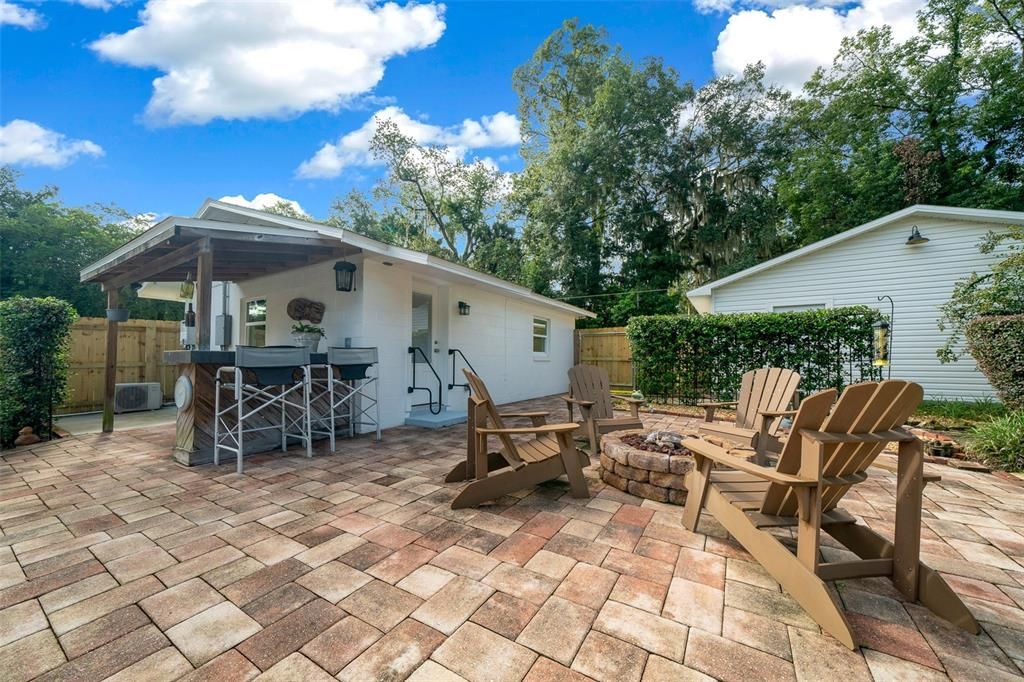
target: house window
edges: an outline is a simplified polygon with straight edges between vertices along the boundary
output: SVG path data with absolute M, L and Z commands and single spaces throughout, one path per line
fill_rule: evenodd
M 807 304 L 785 305 L 775 305 L 771 308 L 773 312 L 798 312 L 823 309 L 827 307 L 825 303 L 809 303 Z
M 266 322 L 267 304 L 265 298 L 247 300 L 244 304 L 245 308 L 244 321 L 245 328 L 244 333 L 245 344 L 251 346 L 257 346 L 262 347 L 266 345 Z
M 550 324 L 549 320 L 535 317 L 533 320 L 533 353 L 536 355 L 546 355 L 548 351 Z

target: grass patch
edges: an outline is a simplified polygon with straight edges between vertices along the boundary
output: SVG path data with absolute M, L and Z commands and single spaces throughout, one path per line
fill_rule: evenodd
M 1012 471 L 1024 471 L 1024 410 L 1018 410 L 977 425 L 970 431 L 966 446 L 968 453 L 996 467 Z
M 936 426 L 958 426 L 963 427 L 985 422 L 1007 415 L 1009 410 L 1001 403 L 992 399 L 970 400 L 954 399 L 952 400 L 924 400 L 917 409 L 914 416 L 920 419 L 936 422 Z

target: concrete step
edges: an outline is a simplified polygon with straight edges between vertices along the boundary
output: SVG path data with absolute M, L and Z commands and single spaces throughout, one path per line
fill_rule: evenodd
M 442 409 L 440 413 L 435 415 L 430 412 L 428 408 L 415 408 L 408 416 L 405 421 L 406 425 L 414 426 L 431 429 L 438 429 L 466 422 L 467 416 L 466 411 Z

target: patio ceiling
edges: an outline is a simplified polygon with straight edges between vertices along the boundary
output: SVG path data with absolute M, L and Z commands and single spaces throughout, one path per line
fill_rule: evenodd
M 261 226 L 191 219 L 172 218 L 162 222 L 128 244 L 81 272 L 81 282 L 100 282 L 107 289 L 116 289 L 139 281 L 177 282 L 186 280 L 189 275 L 196 279 L 201 254 L 210 253 L 212 280 L 236 282 L 359 253 L 359 248 L 314 233 Z

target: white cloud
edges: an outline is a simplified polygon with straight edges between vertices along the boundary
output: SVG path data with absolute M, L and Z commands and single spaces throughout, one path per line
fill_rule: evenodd
M 776 9 L 798 5 L 810 7 L 837 7 L 851 4 L 851 0 L 693 0 L 694 8 L 703 13 L 734 12 L 744 9 Z
M 127 4 L 133 0 L 66 0 L 69 2 L 91 9 L 96 9 L 106 11 L 117 5 Z
M 466 119 L 456 125 L 443 127 L 412 118 L 398 106 L 389 106 L 376 112 L 359 128 L 341 136 L 336 143 L 326 143 L 312 157 L 301 164 L 297 170 L 298 176 L 309 178 L 336 178 L 346 167 L 378 165 L 370 151 L 370 143 L 380 121 L 389 120 L 395 123 L 404 134 L 410 136 L 419 144 L 443 145 L 448 147 L 455 158 L 462 158 L 469 149 L 492 148 L 514 146 L 520 144 L 519 121 L 515 115 L 500 111 L 491 116 L 483 116 L 480 120 Z
M 745 9 L 731 16 L 720 36 L 713 57 L 715 71 L 719 74 L 740 74 L 746 65 L 760 61 L 766 65 L 766 80 L 798 92 L 816 68 L 831 64 L 844 37 L 852 36 L 861 29 L 889 24 L 896 40 L 905 40 L 916 33 L 916 13 L 925 4 L 925 0 L 863 0 L 857 6 L 844 10 L 804 4 L 782 7 L 768 12 L 758 9 Z M 719 0 L 697 0 L 698 3 L 713 3 Z M 722 0 L 722 4 L 734 7 L 734 2 Z
M 150 0 L 140 14 L 141 25 L 122 34 L 109 34 L 91 44 L 92 49 L 109 60 L 143 68 L 155 67 L 165 73 L 153 81 L 153 94 L 146 108 L 147 118 L 156 124 L 204 123 L 216 118 L 237 119 L 286 116 L 313 110 L 335 110 L 372 89 L 382 79 L 387 59 L 435 44 L 445 29 L 443 4 L 379 4 L 357 0 L 325 0 L 238 2 L 215 0 Z
M 262 193 L 254 196 L 253 200 L 248 200 L 242 195 L 234 195 L 224 196 L 219 199 L 220 201 L 244 207 L 260 210 L 264 210 L 274 206 L 281 202 L 289 205 L 296 211 L 305 215 L 306 212 L 297 201 L 284 198 L 274 193 Z
M 43 17 L 39 13 L 32 9 L 18 5 L 13 4 L 4 0 L 0 0 L 0 25 L 6 25 L 15 26 L 32 30 L 40 28 L 44 25 Z
M 43 166 L 58 168 L 65 166 L 81 156 L 101 156 L 105 153 L 100 146 L 89 140 L 79 140 L 67 138 L 64 134 L 44 128 L 36 123 L 20 119 L 15 119 L 0 127 L 0 164 L 15 164 L 29 166 Z

